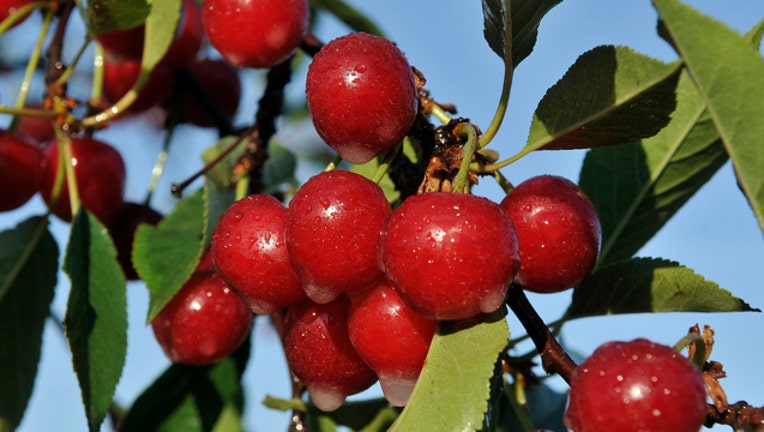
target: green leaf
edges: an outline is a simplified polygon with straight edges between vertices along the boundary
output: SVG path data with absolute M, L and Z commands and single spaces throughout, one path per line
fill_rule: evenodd
M 242 430 L 241 417 L 244 401 L 241 379 L 247 364 L 251 347 L 248 339 L 234 354 L 213 365 L 200 367 L 173 364 L 138 397 L 125 417 L 121 428 L 122 432 L 162 431 L 173 432 L 214 431 L 229 432 Z
M 512 62 L 515 67 L 531 53 L 537 40 L 538 28 L 543 17 L 555 6 L 563 0 L 510 0 L 510 11 L 512 36 Z M 506 24 L 504 18 L 504 6 L 502 0 L 482 0 L 484 23 L 484 36 L 490 47 L 503 60 L 506 47 L 505 38 Z
M 232 175 L 234 168 L 243 154 L 246 147 L 246 140 L 242 140 L 242 142 L 232 151 L 215 164 L 207 173 L 208 178 L 221 188 L 229 188 L 233 187 Z M 226 150 L 237 141 L 238 137 L 234 136 L 227 136 L 222 138 L 213 145 L 204 150 L 202 154 L 202 160 L 205 166 L 209 165 L 216 159 Z
M 438 331 L 433 339 L 425 364 L 409 402 L 390 430 L 395 432 L 410 431 L 464 431 L 481 429 L 485 417 L 490 391 L 490 383 L 499 354 L 507 347 L 509 332 L 505 318 L 506 310 L 503 309 L 486 317 L 484 322 L 442 322 Z
M 23 222 L 12 230 L 0 232 L 0 287 L 8 287 L 0 302 L 0 432 L 14 431 L 21 421 L 32 392 L 39 362 L 44 323 L 49 314 L 49 305 L 53 299 L 58 265 L 58 245 L 47 229 L 47 219 L 34 217 Z
M 677 90 L 677 107 L 669 124 L 655 136 L 637 143 L 593 149 L 587 154 L 582 167 L 580 185 L 593 202 L 600 218 L 603 240 L 598 267 L 632 257 L 718 170 L 728 158 L 705 108 L 704 102 L 687 73 L 682 73 Z
M 606 146 L 632 142 L 654 135 L 668 123 L 676 105 L 675 91 L 681 68 L 681 62 L 667 64 L 635 52 L 627 47 L 600 46 L 581 55 L 574 64 L 558 82 L 550 88 L 539 103 L 533 118 L 527 143 L 522 153 L 538 150 L 580 149 Z
M 316 10 L 324 10 L 332 14 L 356 32 L 363 32 L 373 34 L 380 36 L 384 36 L 382 31 L 372 20 L 355 8 L 342 0 L 309 0 L 309 5 Z
M 707 280 L 690 269 L 675 262 L 662 259 L 644 258 L 634 258 L 600 269 L 575 288 L 572 303 L 568 313 L 570 319 L 598 315 L 652 312 L 713 312 L 758 311 L 714 282 Z
M 761 44 L 764 37 L 764 19 L 760 20 L 751 30 L 744 35 L 744 38 L 750 42 L 754 47 L 759 48 Z
M 764 76 L 764 59 L 757 50 L 752 49 L 748 40 L 723 24 L 675 0 L 654 0 L 654 4 L 675 47 L 682 57 L 707 105 L 710 115 L 733 162 L 738 182 L 749 202 L 758 220 L 760 227 L 764 232 L 764 147 L 760 144 L 764 132 L 764 86 L 761 81 Z
M 90 28 L 94 34 L 97 34 L 136 27 L 144 22 L 149 14 L 151 7 L 146 0 L 91 0 L 87 2 L 86 19 Z
M 273 193 L 279 191 L 281 186 L 287 183 L 297 186 L 297 181 L 295 177 L 295 173 L 297 166 L 297 159 L 295 155 L 292 151 L 272 140 L 268 143 L 268 157 L 265 162 L 263 168 L 263 176 L 264 188 L 263 193 Z
M 74 369 L 78 378 L 90 431 L 97 431 L 106 415 L 125 362 L 127 342 L 127 316 L 126 281 L 116 257 L 116 250 L 104 226 L 86 210 L 81 209 L 73 222 L 63 267 L 70 278 L 72 284 L 64 320 L 65 331 L 70 347 Z
M 133 260 L 137 272 L 145 282 L 149 292 L 149 308 L 147 322 L 151 321 L 156 315 L 172 298 L 190 277 L 200 260 L 206 241 L 206 227 L 204 192 L 200 190 L 181 201 L 157 226 L 141 225 L 136 232 L 134 243 Z
M 301 399 L 281 399 L 270 396 L 266 396 L 262 403 L 268 408 L 283 411 L 301 411 L 308 414 L 309 430 L 328 431 L 334 431 L 340 426 L 366 432 L 387 430 L 387 428 L 396 418 L 400 409 L 392 406 L 383 398 L 359 401 L 347 402 L 334 411 L 330 412 L 323 412 L 310 403 L 306 402 Z
M 176 30 L 181 17 L 182 0 L 152 0 L 150 12 L 145 21 L 145 38 L 142 62 L 142 73 L 149 73 L 162 58 L 167 51 L 175 37 Z
M 387 172 L 378 184 L 382 189 L 389 203 L 396 203 L 400 197 L 400 193 L 396 188 L 394 183 Z M 350 170 L 367 178 L 371 179 L 381 165 L 379 156 L 364 164 L 353 165 Z

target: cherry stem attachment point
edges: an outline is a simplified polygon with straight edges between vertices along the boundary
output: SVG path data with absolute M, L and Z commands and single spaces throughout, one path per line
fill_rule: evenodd
M 459 193 L 469 193 L 469 175 L 471 162 L 476 150 L 477 142 L 477 132 L 475 126 L 466 122 L 457 124 L 453 132 L 466 139 L 465 143 L 462 150 L 462 161 L 458 172 L 454 179 L 453 186 L 453 191 Z

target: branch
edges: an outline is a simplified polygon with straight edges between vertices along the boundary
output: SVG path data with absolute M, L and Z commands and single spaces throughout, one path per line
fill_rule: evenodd
M 577 365 L 560 345 L 528 300 L 523 289 L 520 285 L 513 282 L 510 285 L 507 296 L 507 304 L 518 318 L 536 347 L 541 357 L 544 370 L 548 373 L 557 373 L 569 384 L 570 378 Z

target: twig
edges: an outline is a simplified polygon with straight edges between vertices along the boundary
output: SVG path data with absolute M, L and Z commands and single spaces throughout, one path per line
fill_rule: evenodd
M 570 378 L 577 365 L 560 345 L 528 300 L 521 285 L 514 283 L 510 284 L 507 296 L 507 304 L 518 318 L 536 347 L 542 359 L 542 366 L 547 373 L 557 373 L 569 384 Z

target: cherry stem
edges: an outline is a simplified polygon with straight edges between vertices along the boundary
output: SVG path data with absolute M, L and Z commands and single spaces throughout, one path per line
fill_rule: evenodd
M 308 33 L 304 38 L 300 46 L 303 52 L 312 57 L 316 55 L 324 45 L 314 34 Z
M 564 350 L 528 300 L 521 285 L 512 282 L 508 290 L 507 297 L 507 304 L 523 325 L 541 357 L 543 369 L 549 374 L 558 373 L 569 385 L 571 376 L 577 365 Z
M 462 122 L 455 127 L 454 132 L 458 135 L 467 139 L 462 150 L 462 161 L 458 172 L 454 179 L 453 186 L 454 192 L 461 193 L 469 193 L 469 182 L 468 177 L 470 169 L 470 164 L 476 150 L 477 142 L 477 132 L 474 125 L 466 122 Z
M 49 62 L 45 77 L 45 81 L 48 86 L 56 86 L 59 78 L 64 74 L 66 67 L 62 59 L 63 43 L 66 30 L 71 13 L 75 6 L 75 2 L 72 0 L 59 1 L 60 8 L 57 12 L 59 20 L 50 43 L 47 54 Z M 52 96 L 60 96 L 60 94 L 56 93 Z

